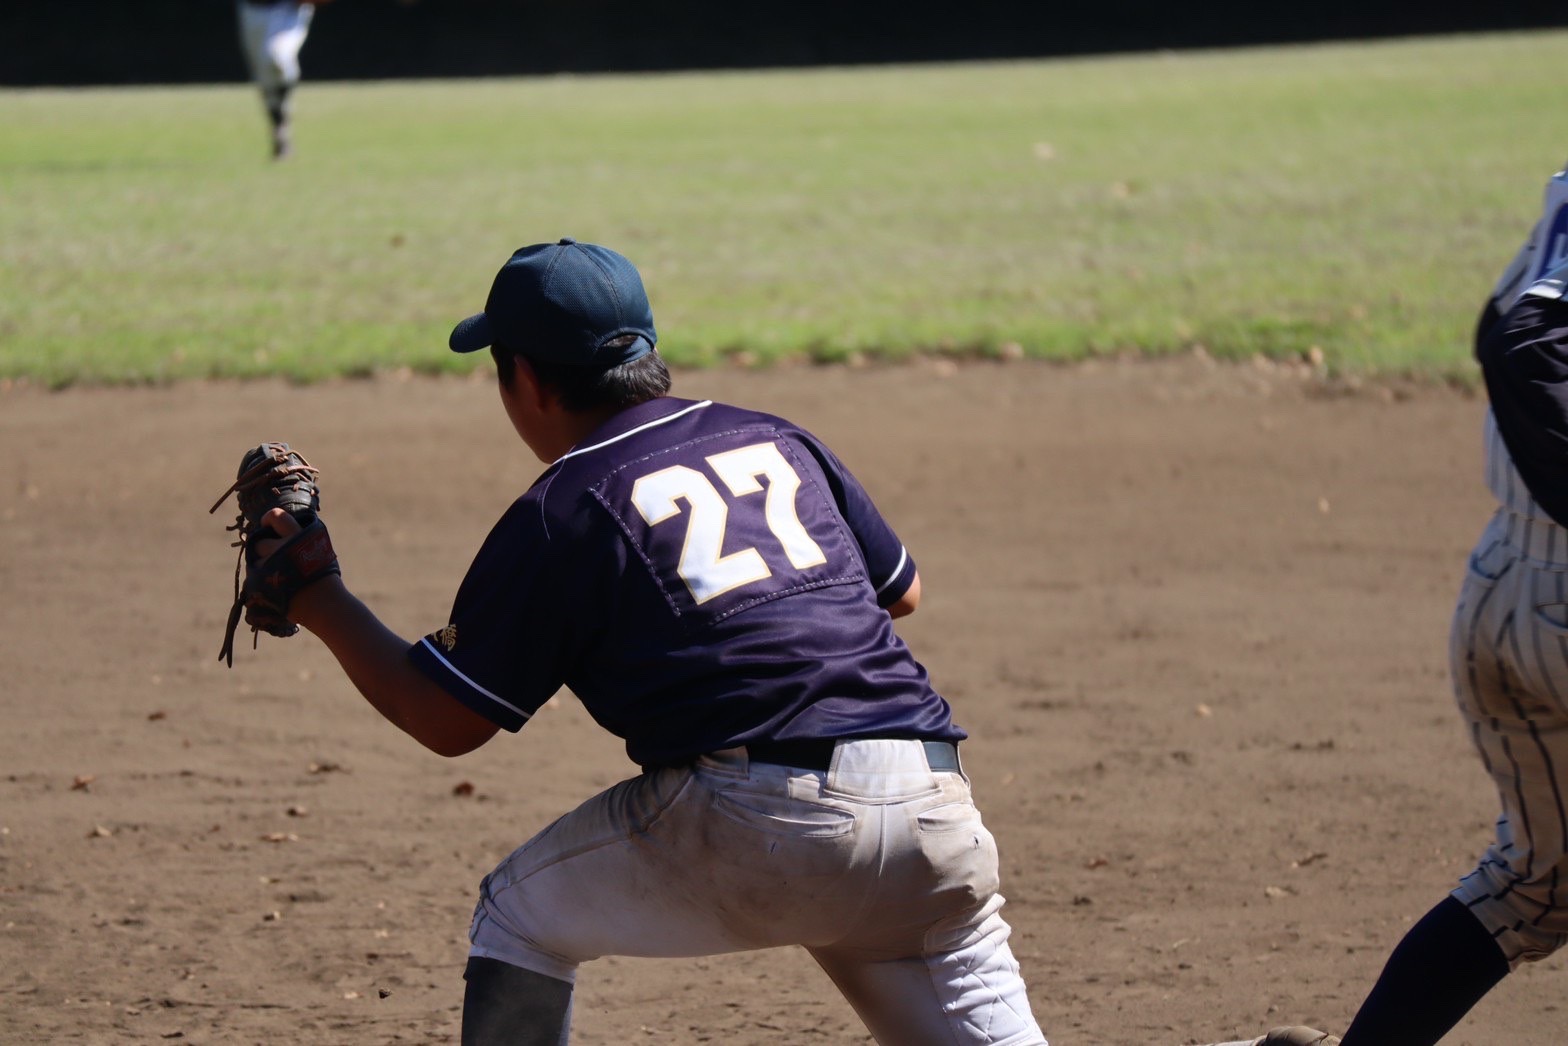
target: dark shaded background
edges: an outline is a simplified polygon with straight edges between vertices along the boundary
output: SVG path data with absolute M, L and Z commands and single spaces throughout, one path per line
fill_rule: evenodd
M 317 80 L 784 66 L 1028 57 L 1566 26 L 1568 11 L 1561 3 L 1394 2 L 1271 4 L 1222 0 L 1194 6 L 1151 2 L 1051 4 L 1048 0 L 959 3 L 924 0 L 849 0 L 779 4 L 710 0 L 337 0 L 321 9 L 303 57 L 307 78 Z M 0 4 L 0 84 L 11 86 L 86 84 L 220 82 L 244 79 L 231 0 L 6 0 Z

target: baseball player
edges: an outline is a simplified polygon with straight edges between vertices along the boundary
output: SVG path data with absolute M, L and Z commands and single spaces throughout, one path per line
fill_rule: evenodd
M 640 275 L 627 259 L 603 247 L 567 239 L 517 250 L 495 276 L 484 310 L 454 327 L 449 346 L 460 353 L 489 348 L 497 369 L 500 400 L 519 438 L 548 467 L 494 525 L 457 592 L 449 623 L 411 644 L 390 631 L 332 573 L 289 598 L 286 616 L 324 641 L 367 701 L 429 749 L 454 757 L 524 725 L 559 688 L 567 685 L 600 725 L 620 737 L 640 773 L 591 798 L 528 840 L 484 879 L 471 929 L 462 1039 L 465 1044 L 564 1044 L 578 966 L 604 955 L 695 956 L 788 945 L 806 947 L 881 1044 L 1044 1044 L 1003 921 L 996 845 L 975 807 L 957 749 L 966 736 L 892 625 L 922 597 L 916 564 L 853 475 L 821 441 L 784 419 L 716 402 L 673 399 Z M 268 524 L 286 540 L 300 527 L 277 508 Z
M 1568 300 L 1568 172 L 1560 171 L 1547 183 L 1541 216 L 1483 308 L 1475 333 L 1475 351 L 1490 398 L 1483 428 L 1485 480 L 1498 505 L 1469 556 L 1450 634 L 1450 668 L 1460 716 L 1501 801 L 1495 840 L 1472 871 L 1413 927 L 1396 947 L 1342 1040 L 1343 1046 L 1432 1046 L 1517 965 L 1547 957 L 1568 941 L 1568 600 Z M 1328 1046 L 1336 1039 L 1314 1032 Z
M 271 128 L 273 158 L 282 160 L 293 152 L 290 122 L 291 96 L 301 77 L 299 55 L 308 34 L 316 4 L 328 1 L 300 2 L 296 0 L 236 0 L 240 42 L 250 76 L 259 89 Z

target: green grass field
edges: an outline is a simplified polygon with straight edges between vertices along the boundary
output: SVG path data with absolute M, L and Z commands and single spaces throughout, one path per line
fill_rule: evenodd
M 280 373 L 303 379 L 405 366 L 424 371 L 470 367 L 444 350 L 450 324 L 482 305 L 492 274 L 515 247 L 568 234 L 619 248 L 642 267 L 661 329 L 661 349 L 676 364 L 941 351 L 1067 358 L 1128 350 L 1161 354 L 1203 345 L 1217 357 L 1298 355 L 1318 346 L 1337 371 L 1469 374 L 1468 331 L 1480 301 L 1532 222 L 1544 180 L 1568 158 L 1568 113 L 1542 87 L 1568 54 L 1568 32 L 1546 32 L 1354 44 L 1039 61 L 796 71 L 304 85 L 297 97 L 296 157 L 272 164 L 257 95 L 244 83 L 188 88 L 0 91 L 0 375 L 54 385 Z

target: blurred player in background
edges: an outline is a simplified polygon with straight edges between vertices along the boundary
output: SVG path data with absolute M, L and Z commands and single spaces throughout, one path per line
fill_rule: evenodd
M 1394 951 L 1342 1040 L 1306 1028 L 1280 1029 L 1254 1042 L 1261 1046 L 1433 1046 L 1519 964 L 1546 958 L 1568 942 L 1568 300 L 1568 171 L 1559 171 L 1547 184 L 1540 218 L 1484 306 L 1475 330 L 1474 351 L 1489 393 L 1484 425 L 1484 474 L 1497 507 L 1470 554 L 1450 633 L 1450 667 L 1459 713 L 1501 801 L 1495 839 L 1470 873 L 1410 929 Z
M 329 1 L 299 2 L 295 0 L 236 0 L 241 46 L 251 78 L 259 88 L 271 128 L 273 155 L 275 159 L 286 158 L 292 151 L 290 120 L 291 96 L 301 77 L 299 55 L 308 34 L 316 5 Z

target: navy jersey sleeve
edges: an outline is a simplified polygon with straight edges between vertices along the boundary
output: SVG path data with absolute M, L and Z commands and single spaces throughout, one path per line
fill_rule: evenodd
M 1483 307 L 1477 319 L 1472 336 L 1472 347 L 1473 355 L 1478 362 L 1481 358 L 1482 346 L 1492 332 L 1494 327 L 1502 318 L 1502 313 L 1498 306 L 1498 298 L 1489 298 Z
M 1488 331 L 1477 352 L 1497 429 L 1514 464 L 1533 498 L 1559 524 L 1568 526 L 1568 299 L 1559 296 L 1568 285 L 1568 265 L 1535 284 Z
M 538 500 L 527 495 L 514 504 L 492 530 L 476 556 L 456 595 L 449 625 L 413 644 L 408 655 L 417 667 L 465 705 L 508 731 L 517 731 L 562 685 L 568 667 L 582 640 L 580 611 L 587 599 L 584 586 L 572 583 L 577 543 L 552 536 Z
M 866 564 L 868 576 L 876 592 L 878 605 L 885 608 L 898 601 L 912 585 L 916 571 L 915 563 L 898 537 L 877 508 L 868 494 L 846 466 L 820 441 L 806 433 L 801 433 L 805 446 L 822 467 L 837 507 L 854 536 Z

